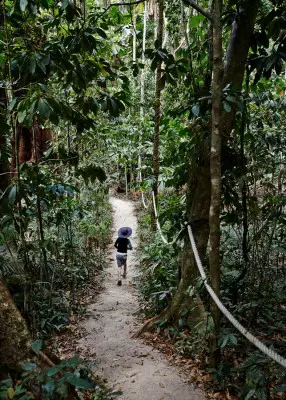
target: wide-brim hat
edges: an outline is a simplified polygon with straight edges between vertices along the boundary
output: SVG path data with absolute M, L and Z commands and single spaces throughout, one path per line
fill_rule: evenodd
M 127 238 L 131 236 L 132 234 L 132 229 L 129 227 L 121 227 L 118 231 L 118 236 L 121 238 Z

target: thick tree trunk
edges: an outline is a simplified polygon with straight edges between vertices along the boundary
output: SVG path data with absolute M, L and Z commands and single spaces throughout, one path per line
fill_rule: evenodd
M 222 10 L 222 0 L 214 0 L 213 14 L 213 67 L 212 90 L 212 130 L 211 141 L 210 164 L 211 188 L 211 201 L 209 217 L 210 237 L 209 265 L 211 282 L 211 286 L 218 297 L 220 296 L 220 219 L 221 197 L 221 137 L 220 132 L 222 101 L 222 81 L 223 71 L 222 48 L 222 26 L 221 22 Z M 211 300 L 210 307 L 214 325 L 214 331 L 210 339 L 210 365 L 214 368 L 219 364 L 220 354 L 217 344 L 220 328 L 220 311 L 213 300 Z
M 21 370 L 25 362 L 29 361 L 33 356 L 31 353 L 31 337 L 25 321 L 18 310 L 10 294 L 3 281 L 0 281 L 0 365 L 5 365 L 10 369 Z
M 190 165 L 190 169 L 187 196 L 187 221 L 191 224 L 200 257 L 204 259 L 209 236 L 209 223 L 210 193 L 210 174 L 209 141 L 206 139 L 202 145 L 199 156 L 198 166 Z M 204 318 L 205 308 L 199 296 L 191 298 L 189 294 L 189 288 L 196 285 L 196 281 L 199 275 L 190 242 L 187 234 L 185 239 L 181 265 L 181 278 L 175 295 L 168 307 L 159 314 L 146 323 L 134 336 L 136 337 L 146 331 L 154 329 L 158 321 L 163 320 L 178 319 L 181 311 L 185 308 L 189 308 L 189 320 L 191 325 L 195 325 Z
M 16 141 L 14 137 L 11 141 L 12 147 L 12 156 L 11 170 L 13 173 L 16 169 L 16 143 L 14 142 L 18 142 L 18 149 L 19 165 L 25 162 L 31 161 L 35 162 L 36 157 L 39 161 L 43 157 L 44 153 L 49 147 L 52 141 L 52 130 L 45 128 L 40 128 L 35 121 L 33 128 L 28 128 L 20 126 L 17 126 L 16 131 L 17 139 Z M 34 145 L 34 136 L 35 138 L 35 152 L 33 151 Z
M 245 68 L 254 27 L 255 21 L 259 7 L 260 0 L 247 0 L 240 2 L 240 6 L 235 20 L 232 25 L 232 31 L 226 57 L 226 61 L 224 69 L 223 82 L 223 87 L 230 84 L 235 91 L 240 93 L 244 77 Z M 222 137 L 228 138 L 234 125 L 236 107 L 234 104 L 232 112 L 227 112 L 222 109 L 222 120 L 221 133 Z

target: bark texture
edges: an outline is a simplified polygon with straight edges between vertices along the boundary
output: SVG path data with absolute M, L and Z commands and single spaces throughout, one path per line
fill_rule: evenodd
M 0 133 L 0 174 L 4 174 L 0 176 L 0 191 L 4 191 L 8 186 L 10 181 L 9 168 L 8 162 L 5 156 L 7 149 L 6 144 L 7 146 L 5 133 L 1 132 Z M 5 110 L 5 108 L 7 104 L 6 93 L 4 88 L 0 88 L 0 112 L 6 111 Z
M 240 4 L 236 17 L 232 25 L 232 31 L 227 51 L 223 77 L 223 87 L 230 84 L 235 91 L 240 92 L 242 86 L 247 59 L 257 13 L 259 8 L 260 0 L 243 0 Z M 222 123 L 221 130 L 222 136 L 228 138 L 234 125 L 235 113 L 235 104 L 232 111 L 228 113 L 222 110 Z
M 158 192 L 159 163 L 159 136 L 161 116 L 161 88 L 162 66 L 162 62 L 158 61 L 157 65 L 156 74 L 155 103 L 154 107 L 155 117 L 154 136 L 153 143 L 153 160 L 154 180 L 153 189 L 155 197 L 157 196 Z M 157 48 L 161 49 L 163 41 L 164 15 L 164 5 L 163 0 L 158 0 L 158 21 L 157 38 L 156 40 L 157 44 Z
M 218 298 L 220 295 L 220 220 L 221 198 L 221 136 L 220 131 L 222 104 L 222 83 L 223 71 L 222 48 L 222 26 L 221 22 L 222 12 L 222 0 L 214 0 L 213 13 L 213 67 L 212 90 L 212 129 L 211 140 L 210 163 L 211 189 L 211 199 L 209 216 L 210 238 L 209 263 L 211 285 Z M 220 311 L 213 300 L 211 300 L 210 307 L 215 329 L 210 339 L 210 353 L 211 351 L 210 363 L 213 368 L 219 363 L 220 353 L 217 344 L 220 328 Z
M 16 142 L 18 142 L 18 149 L 19 165 L 25 162 L 35 162 L 36 159 L 39 160 L 43 157 L 44 153 L 49 147 L 51 143 L 53 138 L 51 130 L 44 128 L 40 128 L 35 122 L 33 129 L 27 128 L 19 125 L 16 129 L 17 141 L 15 138 L 11 139 L 13 156 L 11 166 L 12 171 L 16 170 Z M 35 152 L 34 149 L 34 144 L 33 131 L 34 129 L 35 141 Z
M 0 365 L 5 365 L 10 369 L 14 369 L 21 370 L 25 362 L 29 361 L 32 356 L 30 349 L 31 347 L 31 337 L 25 321 L 18 310 L 10 294 L 3 281 L 0 281 Z

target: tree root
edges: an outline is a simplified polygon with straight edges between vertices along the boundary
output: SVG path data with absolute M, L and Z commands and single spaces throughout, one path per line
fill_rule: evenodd
M 132 335 L 132 338 L 136 338 L 140 337 L 143 333 L 152 331 L 156 326 L 157 323 L 163 319 L 167 322 L 169 321 L 173 314 L 171 307 L 168 307 L 165 309 L 159 314 L 150 319 L 138 330 Z
M 67 396 L 66 400 L 80 400 L 80 398 L 78 394 L 73 386 L 69 385 L 68 390 L 68 398 Z M 39 351 L 38 355 L 44 362 L 46 364 L 50 367 L 53 367 L 57 365 L 45 354 L 41 351 Z M 60 370 L 59 375 L 60 376 L 64 375 L 63 374 Z
M 202 320 L 205 310 L 202 301 L 197 294 L 193 300 L 193 305 L 190 304 L 190 297 L 179 291 L 168 306 L 159 314 L 150 319 L 136 332 L 132 336 L 132 338 L 137 338 L 146 332 L 149 332 L 156 328 L 158 322 L 163 320 L 166 324 L 171 318 L 178 319 L 181 311 L 186 308 L 190 310 L 192 320 L 196 324 Z
M 41 351 L 38 352 L 40 353 L 38 353 L 40 357 L 48 366 L 53 367 L 56 365 L 52 360 Z

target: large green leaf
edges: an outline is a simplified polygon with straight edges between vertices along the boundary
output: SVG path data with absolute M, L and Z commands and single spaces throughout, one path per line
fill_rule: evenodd
M 82 389 L 89 389 L 94 387 L 94 383 L 90 381 L 78 377 L 74 375 L 73 376 L 69 376 L 66 380 L 67 382 L 76 387 Z
M 8 110 L 11 111 L 13 110 L 17 102 L 17 98 L 15 98 L 12 100 L 11 101 L 8 106 Z
M 27 114 L 26 118 L 25 123 L 27 127 L 32 127 L 33 123 L 35 107 L 36 107 L 37 100 L 35 100 L 32 104 L 29 110 L 27 110 Z
M 76 172 L 77 177 L 78 176 L 82 176 L 85 182 L 88 183 L 89 179 L 92 183 L 93 182 L 97 179 L 101 182 L 104 182 L 106 179 L 106 175 L 104 171 L 101 167 L 92 165 L 89 165 L 89 166 L 82 168 L 78 168 Z
M 14 204 L 16 200 L 17 191 L 17 187 L 16 185 L 12 187 L 9 193 L 8 200 L 9 204 L 12 205 Z
M 36 59 L 34 55 L 31 55 L 29 58 L 28 66 L 29 70 L 29 72 L 33 75 L 35 73 L 36 67 Z
M 20 9 L 23 13 L 24 12 L 28 4 L 28 0 L 20 0 Z
M 44 119 L 48 119 L 50 117 L 52 110 L 51 106 L 50 105 L 46 99 L 42 98 L 40 98 L 38 102 L 38 107 L 39 116 Z
M 26 371 L 30 371 L 36 369 L 37 367 L 38 366 L 34 363 L 26 363 L 24 366 L 24 370 Z
M 38 339 L 32 343 L 31 347 L 33 351 L 37 354 L 39 354 L 39 353 L 43 346 L 43 341 L 40 339 Z
M 21 111 L 18 113 L 18 120 L 20 124 L 23 122 L 26 116 L 26 111 L 25 109 Z
M 55 389 L 55 382 L 52 380 L 51 380 L 46 383 L 42 385 L 43 390 L 48 393 L 53 393 Z
M 200 112 L 200 108 L 199 104 L 195 104 L 192 108 L 192 112 L 194 116 L 199 116 Z

